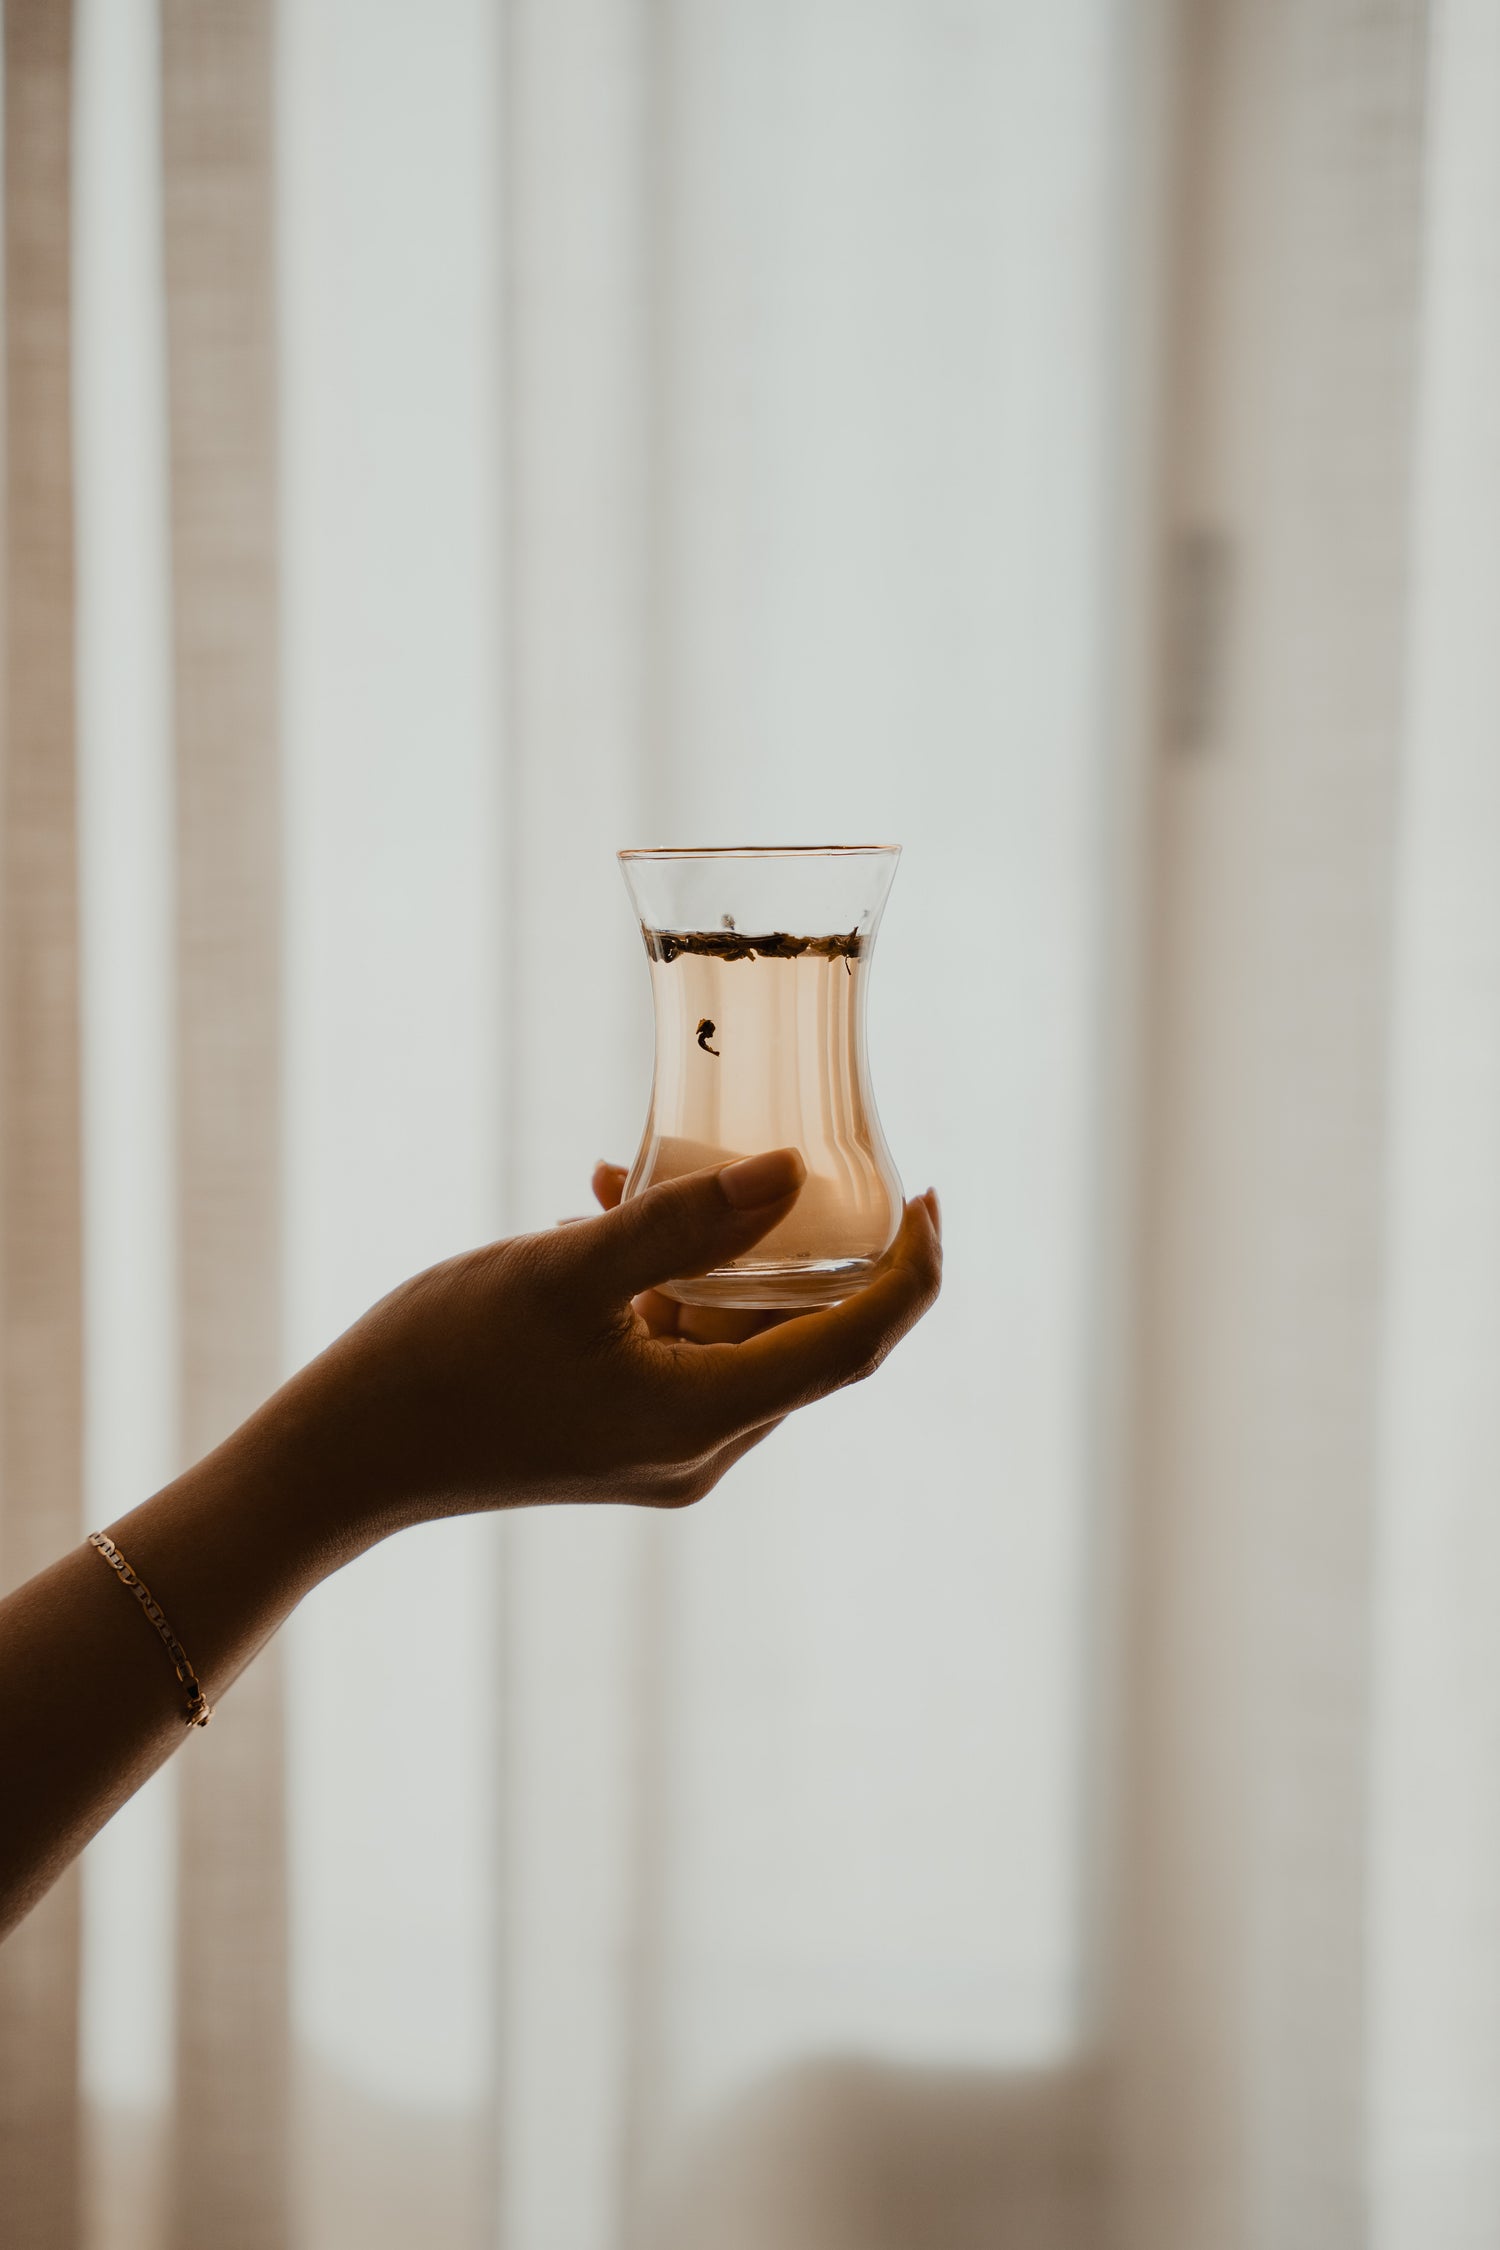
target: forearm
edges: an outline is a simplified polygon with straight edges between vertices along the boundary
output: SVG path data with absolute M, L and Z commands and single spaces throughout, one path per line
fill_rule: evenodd
M 741 1256 L 785 1218 L 806 1171 L 791 1149 L 676 1179 L 623 1204 L 618 1173 L 602 1219 L 490 1245 L 432 1268 L 393 1291 L 200 1465 L 105 1530 L 156 1600 L 212 1704 L 316 1582 L 379 1538 L 414 1522 L 473 1509 L 584 1501 L 679 1507 L 697 1499 L 788 1412 L 869 1373 L 936 1295 L 941 1271 L 935 1200 L 912 1202 L 884 1272 L 853 1298 L 786 1324 L 755 1323 L 732 1342 L 719 1325 L 700 1346 L 661 1319 L 660 1283 Z M 18 1918 L 117 1807 L 184 1738 L 188 1700 L 168 1652 L 139 1603 L 94 1548 L 84 1545 L 0 1603 L 0 1932 Z
M 83 1543 L 0 1604 L 0 1934 L 17 1922 L 95 1832 L 187 1736 L 187 1698 L 167 1649 L 139 1603 L 95 1548 Z M 320 1435 L 316 1383 L 304 1377 L 273 1399 L 220 1449 L 108 1528 L 111 1539 L 155 1598 L 187 1655 L 212 1705 L 314 1584 L 369 1542 L 370 1534 Z

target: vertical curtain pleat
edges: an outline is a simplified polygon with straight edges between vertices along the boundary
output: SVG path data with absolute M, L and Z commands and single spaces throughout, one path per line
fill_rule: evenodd
M 286 914 L 286 1312 L 289 1356 L 301 1362 L 404 1275 L 499 1232 L 496 1112 L 498 599 L 499 16 L 493 0 L 372 8 L 367 0 L 301 0 L 277 18 L 277 175 L 288 224 L 279 245 Z M 489 1953 L 496 1887 L 492 1853 L 496 1522 L 473 1519 L 390 1541 L 319 1591 L 286 1632 L 294 2076 L 293 2170 L 299 2238 L 321 2250 L 491 2250 L 494 2002 Z
M 82 1372 L 70 312 L 72 10 L 66 0 L 8 0 L 4 14 L 4 184 L 5 514 L 3 795 L 0 799 L 0 1319 L 4 1394 L 0 1404 L 0 1568 L 7 1586 L 23 1580 L 80 1537 Z M 72 1870 L 0 1952 L 0 2211 L 7 2240 L 32 2250 L 74 2250 L 79 2222 L 77 2057 L 78 1879 Z
M 1372 1727 L 1373 1796 L 1371 2097 L 1373 2250 L 1485 2250 L 1500 2239 L 1500 1820 L 1500 1667 L 1496 1660 L 1500 1591 L 1500 1389 L 1495 1362 L 1500 1320 L 1500 754 L 1500 226 L 1500 14 L 1491 0 L 1435 0 L 1424 233 L 1426 277 L 1416 450 L 1412 650 L 1398 873 L 1394 1003 L 1391 1214 L 1375 1643 L 1378 1692 Z
M 1183 234 L 1170 526 L 1179 560 L 1178 726 L 1159 781 L 1145 1372 L 1135 1631 L 1139 1736 L 1127 1784 L 1122 2239 L 1142 2250 L 1358 2250 L 1366 2238 L 1364 2089 L 1372 1543 L 1385 1207 L 1386 1028 L 1405 640 L 1425 9 L 1419 4 L 1229 1 L 1188 9 L 1191 140 L 1177 202 Z
M 591 1166 L 604 1153 L 629 1163 L 644 1112 L 650 1036 L 639 959 L 612 855 L 621 844 L 647 839 L 646 742 L 648 233 L 645 206 L 652 71 L 651 10 L 640 0 L 514 0 L 506 15 L 504 142 L 506 461 L 505 963 L 505 1223 L 519 1229 L 586 1207 Z M 620 2242 L 634 2175 L 641 2058 L 639 1758 L 650 1756 L 639 1636 L 655 1527 L 632 1516 L 556 1510 L 507 1523 L 502 1624 L 504 1867 L 497 1938 L 501 1987 L 498 2241 L 511 2250 L 550 2240 L 592 2250 Z
M 183 1452 L 191 1460 L 216 1443 L 274 1387 L 280 1372 L 280 833 L 271 5 L 268 0 L 163 0 L 162 59 L 177 813 L 179 1157 Z M 272 2250 L 287 2237 L 286 2123 L 288 2042 L 282 1667 L 274 1648 L 239 1682 L 199 1756 L 184 1759 L 181 1780 L 178 2085 L 174 2238 L 183 2250 Z

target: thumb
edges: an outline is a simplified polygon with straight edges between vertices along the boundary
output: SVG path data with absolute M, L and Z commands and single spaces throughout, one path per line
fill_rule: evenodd
M 666 1281 L 696 1274 L 741 1255 L 785 1217 L 806 1178 L 806 1165 L 797 1149 L 767 1151 L 711 1170 L 692 1173 L 651 1188 L 601 1216 L 569 1227 L 554 1241 L 575 1282 L 600 1299 L 617 1303 Z

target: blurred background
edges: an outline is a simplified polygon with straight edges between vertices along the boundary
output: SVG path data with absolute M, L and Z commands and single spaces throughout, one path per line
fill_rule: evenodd
M 612 855 L 621 844 L 899 840 L 906 849 L 872 977 L 872 1068 L 907 1188 L 939 1184 L 950 1247 L 942 1304 L 872 1386 L 802 1417 L 687 1517 L 558 1512 L 408 1534 L 336 1578 L 0 1954 L 0 2215 L 28 2250 L 1489 2250 L 1500 2238 L 1500 1186 L 1500 11 L 1491 0 L 44 0 L 39 0 L 4 5 L 4 760 L 0 794 L 0 1572 L 12 1583 L 173 1475 L 398 1277 L 469 1243 L 583 1210 L 593 1161 L 632 1156 L 650 1082 L 647 969 Z

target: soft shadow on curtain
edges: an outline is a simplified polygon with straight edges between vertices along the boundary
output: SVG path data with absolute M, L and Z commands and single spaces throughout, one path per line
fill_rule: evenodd
M 395 1278 L 463 1243 L 581 1209 L 592 1160 L 631 1153 L 649 1070 L 644 968 L 611 855 L 621 842 L 895 838 L 908 848 L 875 965 L 874 1071 L 907 1184 L 943 1187 L 951 1248 L 941 1311 L 866 1393 L 820 1408 L 685 1519 L 537 1517 L 409 1535 L 322 1589 L 273 1653 L 0 1954 L 0 2214 L 25 2250 L 370 2250 L 422 2240 L 494 2250 L 968 2250 L 1003 2241 L 1056 2250 L 1469 2250 L 1500 2229 L 1493 1640 L 1500 803 L 1493 730 L 1500 465 L 1499 34 L 1485 0 L 1002 4 L 428 0 L 9 0 L 5 12 L 5 724 L 0 876 L 0 1566 L 9 1582 L 167 1476 Z

